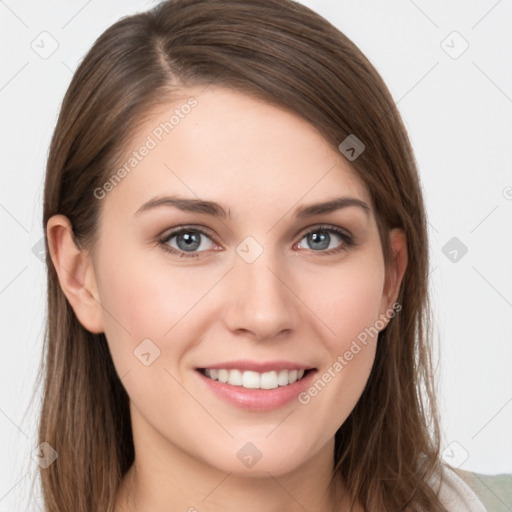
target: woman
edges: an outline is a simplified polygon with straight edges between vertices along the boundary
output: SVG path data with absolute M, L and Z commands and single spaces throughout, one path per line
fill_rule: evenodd
M 471 491 L 439 458 L 439 433 L 431 363 L 427 287 L 428 263 L 425 213 L 415 161 L 405 129 L 384 82 L 354 44 L 324 19 L 296 2 L 278 0 L 178 0 L 165 2 L 150 11 L 124 18 L 103 33 L 78 68 L 64 100 L 50 149 L 45 187 L 44 218 L 48 252 L 48 313 L 45 392 L 39 438 L 59 455 L 41 474 L 47 512 L 198 510 L 427 511 L 486 510 Z

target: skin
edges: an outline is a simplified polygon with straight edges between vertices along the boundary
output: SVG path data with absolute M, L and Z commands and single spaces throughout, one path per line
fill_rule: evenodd
M 396 300 L 407 262 L 406 241 L 400 230 L 390 232 L 393 259 L 386 269 L 370 194 L 341 154 L 330 146 L 315 128 L 296 115 L 237 92 L 211 86 L 204 90 L 191 88 L 154 112 L 137 132 L 126 154 L 140 147 L 154 128 L 192 95 L 199 104 L 101 201 L 102 212 L 96 245 L 91 252 L 73 245 L 68 218 L 58 215 L 49 220 L 47 228 L 51 255 L 62 287 L 81 324 L 92 333 L 105 332 L 116 368 L 129 395 L 136 458 L 117 495 L 116 512 L 149 510 L 218 511 L 321 511 L 335 509 L 327 489 L 333 466 L 334 435 L 356 405 L 368 378 L 374 360 L 377 338 L 372 339 L 306 406 L 295 400 L 273 411 L 248 411 L 231 405 L 209 391 L 194 368 L 227 360 L 244 359 L 264 361 L 286 359 L 317 368 L 319 376 L 349 349 L 356 336 L 388 312 Z M 137 209 L 154 196 L 173 195 L 219 202 L 231 215 L 224 220 L 163 205 L 135 216 Z M 191 225 L 208 229 L 193 259 L 166 253 L 156 239 L 174 228 Z M 340 196 L 357 198 L 369 205 L 369 211 L 353 206 L 303 219 L 293 217 L 295 208 Z M 333 232 L 327 250 L 305 238 L 305 229 L 323 224 L 344 229 L 354 237 L 357 245 L 349 246 Z M 160 349 L 160 356 L 147 367 L 134 356 L 134 350 L 147 337 Z M 235 251 L 248 235 L 254 238 L 264 251 L 250 264 Z M 240 462 L 236 453 L 249 441 L 263 454 L 251 469 Z M 176 237 L 166 243 L 179 250 L 178 241 Z M 344 500 L 335 510 L 349 510 Z M 340 246 L 342 250 L 332 254 L 322 254 Z

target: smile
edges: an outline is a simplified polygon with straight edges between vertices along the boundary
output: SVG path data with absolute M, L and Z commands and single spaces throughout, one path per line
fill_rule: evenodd
M 247 370 L 233 369 L 201 369 L 200 372 L 205 376 L 211 379 L 234 386 L 242 387 L 248 389 L 274 389 L 283 386 L 287 386 L 296 382 L 302 379 L 307 371 L 294 369 L 292 370 L 284 369 L 277 371 L 259 372 Z

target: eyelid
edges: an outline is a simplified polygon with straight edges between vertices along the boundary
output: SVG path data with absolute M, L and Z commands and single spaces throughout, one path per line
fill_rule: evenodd
M 319 230 L 333 231 L 341 233 L 348 237 L 353 238 L 353 236 L 350 231 L 340 226 L 318 223 L 301 229 L 296 236 L 300 236 L 303 237 L 312 232 Z
M 189 231 L 196 231 L 201 233 L 209 237 L 219 245 L 222 245 L 215 240 L 216 236 L 211 229 L 201 225 L 183 225 L 172 228 L 165 231 L 160 235 L 158 237 L 159 240 L 167 239 L 168 240 L 174 236 L 182 232 Z

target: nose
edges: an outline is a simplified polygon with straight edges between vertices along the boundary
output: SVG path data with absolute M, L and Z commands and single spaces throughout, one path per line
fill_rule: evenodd
M 243 333 L 259 340 L 273 339 L 279 335 L 296 329 L 300 318 L 298 309 L 299 301 L 293 291 L 293 279 L 289 270 L 278 263 L 277 258 L 270 257 L 265 250 L 256 261 L 249 263 L 238 257 L 227 281 L 226 300 L 223 310 L 224 323 L 231 332 Z

